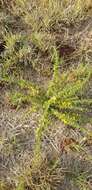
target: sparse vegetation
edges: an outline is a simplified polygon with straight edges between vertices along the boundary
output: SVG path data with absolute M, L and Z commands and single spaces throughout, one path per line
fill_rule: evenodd
M 77 0 L 73 1 L 69 0 L 12 0 L 10 1 L 0 0 L 0 23 L 1 27 L 0 34 L 0 102 L 0 110 L 1 114 L 0 119 L 1 126 L 0 133 L 0 190 L 79 190 L 92 190 L 92 102 L 92 33 L 92 4 L 91 0 Z

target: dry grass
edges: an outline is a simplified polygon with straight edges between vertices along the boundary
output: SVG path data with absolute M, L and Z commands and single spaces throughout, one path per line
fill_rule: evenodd
M 80 129 L 74 129 L 73 126 L 69 125 L 69 120 L 66 125 L 55 116 L 51 112 L 53 105 L 57 107 L 56 102 L 53 103 L 54 99 L 50 96 L 57 96 L 57 92 L 60 91 L 62 81 L 71 85 L 72 87 L 74 81 L 78 78 L 79 74 L 76 69 L 78 65 L 82 64 L 90 66 L 90 72 L 91 74 L 92 52 L 92 0 L 43 0 L 0 0 L 0 83 L 0 101 L 1 105 L 0 110 L 0 190 L 72 190 L 92 190 L 92 127 L 91 122 L 84 125 L 85 131 Z M 90 109 L 90 115 L 92 112 L 92 90 L 91 86 L 92 78 L 90 75 L 90 81 L 88 82 L 85 96 L 81 93 L 82 101 L 85 97 L 90 99 L 89 103 L 84 105 L 85 109 Z M 87 77 L 87 74 L 83 73 L 83 67 L 82 70 L 80 68 L 80 81 Z M 52 84 L 53 80 L 59 74 L 61 77 L 56 84 Z M 39 122 L 44 114 L 46 117 L 40 125 Z M 50 85 L 54 86 L 56 91 L 51 92 Z M 44 130 L 44 122 L 48 123 L 48 127 Z M 34 146 L 38 148 L 36 156 L 35 153 Z M 57 67 L 59 67 L 59 72 L 58 74 Z M 49 123 L 49 118 L 52 122 Z M 55 73 L 53 76 L 53 69 Z M 39 130 L 38 126 L 42 128 Z M 34 145 L 38 142 L 37 146 Z M 59 66 L 58 63 L 62 63 Z M 57 63 L 55 67 L 55 62 Z M 55 109 L 54 112 L 56 114 Z

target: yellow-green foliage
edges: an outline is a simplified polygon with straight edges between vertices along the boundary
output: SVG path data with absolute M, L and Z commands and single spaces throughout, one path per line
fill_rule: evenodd
M 9 95 L 10 103 L 11 105 L 15 107 L 19 107 L 25 104 L 31 103 L 30 102 L 30 97 L 26 95 L 24 95 L 24 94 L 19 92 L 15 92 L 15 93 Z
M 23 181 L 19 183 L 16 189 L 17 190 L 25 190 L 25 185 L 24 187 L 23 179 L 21 180 Z
M 26 105 L 27 103 L 27 105 L 31 103 L 32 104 L 39 102 L 39 96 L 41 95 L 40 93 L 40 89 L 35 85 L 28 81 L 21 79 L 22 80 L 18 80 L 14 79 L 16 80 L 12 81 L 14 88 L 17 84 L 18 89 L 14 91 L 14 89 L 10 92 L 7 94 L 7 96 L 9 99 L 9 101 L 10 105 L 15 106 L 13 107 L 20 108 L 22 106 Z
M 87 86 L 91 78 L 92 74 L 92 70 L 90 65 L 81 64 L 75 68 L 71 68 L 69 71 L 65 72 L 60 71 L 60 63 L 62 68 L 63 61 L 59 59 L 58 54 L 56 49 L 54 49 L 54 52 L 53 57 L 54 63 L 53 76 L 47 91 L 46 94 L 47 97 L 43 104 L 43 110 L 42 115 L 39 122 L 38 128 L 37 128 L 35 133 L 36 139 L 34 150 L 34 155 L 32 165 L 32 169 L 31 167 L 32 172 L 37 172 L 41 171 L 41 166 L 43 161 L 41 147 L 42 149 L 42 139 L 47 128 L 50 124 L 51 122 L 51 118 L 54 116 L 63 122 L 66 126 L 70 126 L 77 129 L 77 128 L 83 131 L 85 131 L 83 124 L 87 122 L 91 122 L 91 120 L 90 113 L 92 104 L 92 100 L 89 96 L 89 98 L 86 97 L 85 93 L 87 89 Z M 82 188 L 86 188 L 84 178 L 83 179 L 79 176 L 76 180 L 77 185 Z M 43 185 L 45 188 L 45 182 L 44 180 Z M 30 179 L 32 180 L 32 173 Z M 34 185 L 35 189 L 36 188 L 38 187 Z M 50 184 L 48 188 L 51 188 Z M 33 174 L 36 176 L 36 173 Z M 43 170 L 42 173 L 43 175 Z
M 91 122 L 91 118 L 90 116 L 92 103 L 92 99 L 86 97 L 85 92 L 87 90 L 87 86 L 91 78 L 92 74 L 92 70 L 90 65 L 80 64 L 76 69 L 71 68 L 69 71 L 65 72 L 60 72 L 59 68 L 62 63 L 59 59 L 56 49 L 54 49 L 54 55 L 53 53 L 54 59 L 54 63 L 53 76 L 48 89 L 47 94 L 47 99 L 44 103 L 43 107 L 43 111 L 41 120 L 40 120 L 38 128 L 36 130 L 36 148 L 37 158 L 40 153 L 41 141 L 41 139 L 46 129 L 50 123 L 50 118 L 54 116 L 60 120 L 66 125 L 70 125 L 71 127 L 78 128 L 81 130 L 86 130 L 83 128 L 83 124 L 87 122 Z

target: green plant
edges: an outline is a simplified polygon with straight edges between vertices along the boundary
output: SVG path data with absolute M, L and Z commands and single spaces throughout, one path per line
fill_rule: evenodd
M 90 65 L 81 64 L 75 69 L 70 69 L 70 70 L 66 72 L 60 73 L 59 67 L 61 62 L 60 61 L 56 49 L 54 48 L 53 58 L 54 62 L 53 76 L 48 89 L 47 94 L 47 99 L 44 103 L 43 108 L 43 112 L 41 120 L 40 120 L 38 128 L 36 130 L 36 148 L 35 148 L 37 156 L 36 157 L 38 158 L 41 152 L 40 153 L 41 144 L 41 140 L 44 133 L 51 121 L 51 118 L 54 116 L 60 120 L 66 125 L 68 126 L 68 125 L 74 128 L 78 128 L 80 130 L 85 131 L 85 129 L 83 126 L 84 123 L 91 122 L 91 111 L 92 99 L 86 97 L 85 92 L 87 89 L 87 87 L 92 75 L 92 71 Z
M 16 190 L 25 190 L 25 185 L 23 181 L 23 178 L 21 182 L 20 181 L 17 187 L 16 186 Z
M 24 94 L 20 92 L 16 92 L 14 93 L 14 92 L 8 95 L 9 99 L 9 101 L 11 105 L 12 106 L 16 108 L 18 108 L 22 106 L 23 105 L 30 103 L 30 96 Z
M 55 180 L 52 173 L 52 178 L 50 172 L 50 181 L 49 183 L 48 176 L 45 169 L 45 175 L 43 169 L 43 163 L 44 163 L 47 170 L 52 171 L 52 167 L 53 169 L 53 173 L 57 167 L 57 162 L 58 158 L 56 158 L 52 165 L 47 165 L 48 161 L 46 164 L 43 158 L 42 151 L 42 140 L 44 136 L 46 130 L 51 123 L 53 116 L 54 116 L 63 122 L 65 125 L 70 126 L 77 129 L 77 128 L 82 131 L 85 131 L 85 128 L 83 127 L 83 123 L 90 122 L 91 116 L 90 118 L 90 114 L 92 102 L 91 98 L 87 98 L 85 95 L 92 73 L 91 72 L 90 65 L 80 64 L 76 69 L 72 68 L 69 71 L 65 72 L 61 72 L 60 69 L 60 64 L 62 69 L 62 67 L 63 61 L 59 59 L 58 53 L 56 49 L 54 47 L 53 52 L 53 56 L 52 58 L 54 63 L 53 76 L 49 86 L 46 94 L 46 98 L 43 103 L 43 109 L 41 118 L 40 118 L 38 127 L 35 132 L 35 139 L 34 156 L 33 156 L 31 169 L 29 171 L 29 180 L 31 185 L 29 185 L 35 189 L 44 189 L 48 187 L 50 189 L 52 188 L 51 181 Z M 83 183 L 78 179 L 77 181 L 81 187 L 85 187 L 84 181 Z M 57 179 L 59 182 L 59 175 Z M 56 166 L 56 168 L 53 167 Z

